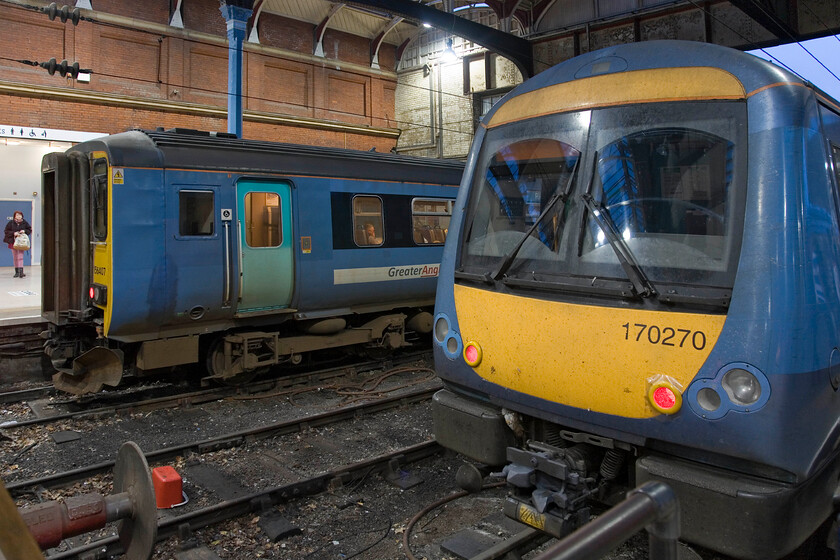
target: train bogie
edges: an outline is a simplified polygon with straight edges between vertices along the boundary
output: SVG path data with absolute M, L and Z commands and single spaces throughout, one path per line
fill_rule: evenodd
M 415 239 L 414 230 L 434 224 L 448 225 L 452 199 L 463 167 L 461 163 L 379 154 L 238 140 L 229 136 L 178 130 L 149 132 L 134 131 L 83 143 L 64 153 L 44 157 L 45 254 L 43 315 L 51 323 L 46 348 L 57 368 L 56 386 L 74 392 L 87 392 L 118 383 L 124 371 L 141 375 L 187 364 L 208 364 L 210 377 L 239 380 L 277 363 L 299 363 L 305 354 L 326 348 L 358 346 L 388 350 L 410 344 L 406 330 L 428 326 L 443 243 Z
M 778 558 L 798 546 L 831 514 L 840 476 L 838 372 L 840 340 L 840 160 L 840 104 L 791 75 L 750 55 L 717 46 L 673 41 L 616 46 L 571 59 L 519 86 L 489 113 L 475 140 L 456 205 L 437 292 L 434 332 L 436 368 L 447 386 L 434 401 L 435 431 L 441 443 L 494 468 L 512 487 L 507 510 L 513 517 L 561 535 L 583 520 L 591 503 L 611 504 L 623 490 L 653 479 L 671 484 L 680 500 L 684 539 L 741 558 Z

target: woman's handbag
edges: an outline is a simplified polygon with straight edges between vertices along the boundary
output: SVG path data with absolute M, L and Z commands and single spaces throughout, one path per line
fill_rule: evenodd
M 30 249 L 30 241 L 29 237 L 26 233 L 22 232 L 14 239 L 13 249 L 17 250 L 21 250 L 25 251 Z

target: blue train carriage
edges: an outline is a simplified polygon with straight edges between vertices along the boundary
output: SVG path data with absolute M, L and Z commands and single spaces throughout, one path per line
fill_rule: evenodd
M 435 433 L 439 442 L 503 473 L 513 491 L 504 509 L 513 517 L 560 536 L 588 519 L 593 503 L 612 504 L 625 490 L 653 479 L 673 486 L 680 501 L 683 539 L 735 557 L 776 559 L 797 547 L 829 517 L 838 487 L 840 428 L 840 229 L 838 225 L 838 169 L 840 154 L 840 105 L 791 74 L 748 54 L 709 44 L 669 41 L 616 46 L 574 58 L 544 72 L 510 92 L 484 120 L 468 159 L 443 260 L 437 294 L 434 332 L 436 369 L 446 385 L 434 400 Z M 465 485 L 475 485 L 481 465 L 461 472 Z
M 44 248 L 42 313 L 49 325 L 45 349 L 55 366 L 54 385 L 72 393 L 87 393 L 118 384 L 124 373 L 142 375 L 186 364 L 206 363 L 209 377 L 238 383 L 276 363 L 299 363 L 308 353 L 327 348 L 359 348 L 376 355 L 407 345 L 431 329 L 434 294 L 445 234 L 464 163 L 374 153 L 241 140 L 229 135 L 185 130 L 132 131 L 82 143 L 63 153 L 48 154 L 43 161 Z

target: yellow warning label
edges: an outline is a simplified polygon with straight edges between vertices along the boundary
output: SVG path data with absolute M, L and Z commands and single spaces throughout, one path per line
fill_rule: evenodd
M 118 168 L 114 168 L 112 175 L 112 184 L 124 184 L 123 170 Z
M 544 530 L 546 520 L 545 515 L 538 513 L 535 509 L 520 503 L 517 513 L 517 519 L 522 522 L 540 530 Z

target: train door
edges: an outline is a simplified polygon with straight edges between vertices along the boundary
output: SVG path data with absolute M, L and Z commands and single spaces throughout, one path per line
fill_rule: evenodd
M 153 310 L 153 316 L 170 317 L 173 323 L 194 323 L 199 320 L 214 320 L 230 314 L 224 295 L 226 279 L 224 264 L 225 239 L 219 222 L 220 194 L 219 184 L 186 182 L 197 178 L 189 172 L 167 171 L 171 182 L 167 191 L 166 212 L 166 231 L 160 233 L 165 241 L 165 250 L 160 253 L 151 274 L 151 288 L 148 301 Z M 146 224 L 152 221 L 151 217 L 138 217 L 136 222 Z
M 3 226 L 13 219 L 15 211 L 20 211 L 24 213 L 24 217 L 31 226 L 33 224 L 32 203 L 28 201 L 0 201 L 0 218 Z M 13 255 L 11 250 L 0 250 L 0 267 L 13 267 Z M 24 253 L 24 266 L 30 266 L 31 262 L 31 250 Z M 34 228 L 33 234 L 30 238 L 34 244 Z
M 237 183 L 237 221 L 239 236 L 239 292 L 237 313 L 254 313 L 286 308 L 290 305 L 293 288 L 294 272 L 291 211 L 291 185 L 287 182 L 274 182 L 242 180 Z

